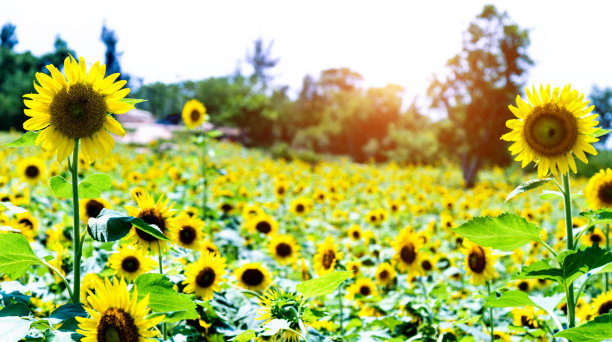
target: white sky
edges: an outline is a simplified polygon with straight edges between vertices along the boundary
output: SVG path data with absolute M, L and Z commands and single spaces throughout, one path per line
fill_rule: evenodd
M 99 39 L 103 22 L 119 37 L 118 50 L 124 52 L 121 61 L 122 70 L 149 83 L 157 81 L 171 82 L 232 74 L 240 64 L 244 73 L 252 72 L 244 63 L 247 50 L 251 50 L 255 39 L 274 40 L 271 56 L 280 58 L 280 62 L 273 70 L 274 84 L 288 84 L 293 94 L 299 91 L 303 77 L 308 74 L 318 77 L 322 70 L 335 67 L 348 67 L 364 75 L 364 86 L 383 86 L 388 83 L 396 83 L 406 88 L 405 97 L 408 101 L 415 95 L 423 97 L 432 74 L 444 72 L 445 61 L 461 50 L 462 33 L 486 3 L 494 3 L 499 10 L 507 10 L 511 19 L 521 27 L 531 29 L 529 54 L 537 64 L 531 69 L 529 83 L 570 84 L 588 94 L 593 84 L 603 86 L 612 85 L 610 42 L 612 30 L 611 3 L 604 1 L 370 1 L 205 1 L 80 1 L 0 0 L 0 25 L 10 21 L 17 26 L 18 51 L 29 50 L 38 55 L 52 50 L 55 36 L 59 35 L 90 64 L 98 60 L 103 61 L 105 47 Z

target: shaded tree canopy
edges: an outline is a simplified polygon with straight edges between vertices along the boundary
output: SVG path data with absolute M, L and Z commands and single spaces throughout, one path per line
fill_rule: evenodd
M 0 47 L 4 47 L 10 49 L 17 45 L 18 41 L 16 34 L 16 26 L 9 22 L 9 23 L 4 24 L 0 30 Z
M 100 39 L 106 46 L 105 58 L 106 70 L 106 74 L 108 75 L 116 73 L 120 73 L 119 79 L 129 82 L 130 77 L 126 74 L 121 72 L 121 68 L 120 64 L 119 59 L 122 53 L 118 52 L 116 47 L 118 40 L 117 36 L 114 30 L 108 29 L 104 23 L 102 30 Z
M 264 49 L 264 44 L 261 38 L 254 41 L 254 49 L 252 53 L 247 53 L 246 61 L 252 66 L 254 70 L 252 77 L 254 82 L 259 83 L 265 88 L 270 80 L 272 79 L 272 76 L 268 74 L 268 69 L 270 69 L 277 65 L 280 60 L 279 57 L 275 59 L 271 57 L 271 49 L 273 45 L 273 40 L 269 43 L 267 48 Z
M 599 114 L 598 120 L 602 128 L 607 129 L 612 129 L 612 88 L 600 88 L 595 85 L 592 89 L 590 96 L 590 103 L 595 106 L 594 112 Z M 604 142 L 609 138 L 609 133 L 600 137 L 600 141 Z

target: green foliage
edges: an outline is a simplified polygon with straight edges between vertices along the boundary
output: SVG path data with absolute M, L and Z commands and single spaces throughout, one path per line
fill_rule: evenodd
M 96 173 L 88 176 L 86 178 L 79 182 L 78 187 L 79 198 L 84 199 L 92 199 L 99 198 L 103 190 L 110 190 L 112 184 L 112 180 L 110 176 L 106 174 L 102 173 Z
M 196 309 L 196 303 L 186 295 L 177 293 L 173 288 L 173 284 L 165 275 L 159 274 L 143 274 L 136 279 L 135 284 L 138 294 L 138 301 L 142 300 L 145 296 L 149 295 L 149 306 L 153 313 L 165 314 L 164 322 L 177 322 L 186 319 L 196 319 L 199 317 Z
M 151 235 L 159 240 L 169 241 L 157 227 L 153 227 L 149 225 L 140 218 L 135 218 L 130 216 L 126 216 L 119 212 L 107 209 L 102 209 L 102 210 L 97 218 L 90 218 L 88 224 L 88 232 L 94 240 L 102 242 L 116 241 L 127 235 L 133 226 Z
M 42 263 L 41 259 L 36 256 L 27 239 L 24 235 L 20 234 L 6 233 L 8 234 L 0 234 L 0 256 L 0 274 L 5 274 L 14 279 L 18 278 L 27 272 L 28 269 L 34 264 L 38 264 Z
M 69 181 L 64 178 L 60 176 L 53 176 L 49 181 L 50 187 L 55 197 L 60 198 L 65 198 L 67 199 L 72 198 L 72 185 Z
M 318 278 L 308 280 L 297 285 L 296 288 L 299 293 L 301 293 L 304 299 L 317 296 L 325 296 L 333 293 L 339 285 L 351 276 L 352 272 L 348 271 L 336 271 Z
M 567 329 L 559 332 L 553 336 L 566 338 L 570 341 L 593 342 L 612 338 L 612 314 L 606 314 L 595 317 L 595 319 L 577 327 Z
M 527 221 L 523 218 L 517 215 L 510 213 L 505 213 L 497 217 L 476 217 L 456 228 L 455 232 L 475 243 L 485 247 L 490 247 L 505 251 L 511 251 L 533 241 L 541 242 L 540 233 L 542 229 Z
M 28 131 L 17 139 L 10 142 L 4 144 L 4 146 L 11 147 L 27 147 L 36 146 L 35 142 L 41 131 L 32 132 L 34 131 Z
M 612 209 L 607 208 L 603 208 L 593 211 L 581 212 L 580 215 L 589 218 L 591 225 L 602 224 L 612 224 Z
M 506 202 L 511 199 L 515 196 L 519 194 L 539 187 L 547 183 L 552 180 L 554 180 L 554 178 L 545 178 L 541 179 L 536 179 L 527 181 L 523 183 L 518 186 L 507 196 L 505 200 Z
M 588 164 L 585 164 L 581 162 L 577 162 L 578 175 L 589 178 L 603 169 L 610 168 L 610 165 L 612 165 L 612 151 L 608 150 L 598 150 L 598 154 L 596 155 L 587 154 Z

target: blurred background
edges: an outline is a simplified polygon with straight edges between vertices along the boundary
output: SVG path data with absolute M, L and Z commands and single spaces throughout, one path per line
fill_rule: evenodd
M 36 72 L 46 72 L 45 64 L 61 66 L 66 55 L 83 56 L 90 66 L 97 61 L 107 64 L 107 74 L 119 72 L 132 91 L 129 97 L 148 99 L 135 110 L 118 118 L 132 133 L 140 128 L 139 138 L 128 137 L 126 141 L 137 142 L 145 136 L 170 138 L 181 125 L 180 112 L 185 102 L 193 97 L 205 103 L 210 122 L 206 129 L 214 126 L 224 132 L 224 137 L 249 146 L 269 149 L 277 158 L 316 160 L 320 154 L 349 156 L 358 163 L 366 161 L 433 164 L 448 160 L 459 163 L 468 185 L 473 183 L 478 170 L 489 165 L 507 165 L 510 160 L 506 143 L 499 140 L 506 131 L 505 122 L 513 116 L 506 107 L 515 103 L 516 94 L 524 94 L 524 86 L 545 84 L 562 87 L 569 82 L 595 104 L 602 126 L 609 128 L 612 120 L 612 73 L 609 42 L 612 26 L 609 1 L 592 1 L 582 4 L 572 1 L 442 1 L 420 2 L 396 1 L 310 1 L 301 3 L 284 1 L 181 1 L 177 2 L 113 1 L 87 4 L 81 1 L 5 1 L 0 4 L 0 130 L 20 129 L 24 120 L 22 95 L 34 91 L 32 83 Z M 612 162 L 611 141 L 606 135 L 598 148 L 603 151 L 580 170 L 585 176 Z

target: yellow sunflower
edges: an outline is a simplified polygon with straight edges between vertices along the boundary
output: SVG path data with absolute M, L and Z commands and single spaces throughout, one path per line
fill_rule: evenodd
M 100 213 L 104 209 L 110 209 L 111 207 L 109 202 L 101 198 L 95 199 L 86 199 L 80 200 L 80 207 L 81 219 L 86 222 L 91 218 L 96 218 Z
M 78 62 L 70 56 L 64 60 L 64 77 L 54 65 L 46 65 L 51 77 L 44 73 L 37 73 L 36 78 L 40 85 L 33 83 L 37 94 L 25 94 L 25 115 L 32 117 L 23 124 L 24 129 L 30 131 L 41 131 L 36 140 L 36 144 L 53 154 L 57 153 L 57 161 L 64 161 L 75 148 L 75 141 L 81 141 L 82 155 L 89 164 L 97 158 L 103 157 L 111 151 L 115 143 L 111 133 L 123 136 L 125 132 L 121 125 L 108 113 L 123 114 L 132 109 L 134 105 L 121 101 L 131 91 L 127 88 L 121 89 L 127 81 L 114 82 L 119 77 L 118 73 L 105 77 L 106 66 L 96 62 L 88 72 L 84 59 L 80 57 Z
M 351 277 L 354 278 L 355 278 L 359 275 L 361 275 L 361 267 L 362 265 L 360 261 L 358 260 L 353 260 L 355 261 L 351 261 L 347 262 L 346 267 L 347 271 L 351 271 L 352 273 Z
M 200 125 L 207 120 L 206 109 L 204 105 L 199 101 L 195 99 L 192 99 L 186 102 L 182 110 L 182 117 L 184 122 L 187 127 L 191 129 L 196 127 Z
M 81 300 L 85 306 L 91 307 L 87 299 L 88 296 L 95 294 L 95 289 L 101 287 L 101 283 L 103 286 L 103 281 L 97 274 L 93 273 L 88 273 L 81 279 L 80 296 Z
M 495 273 L 494 266 L 496 258 L 490 253 L 492 252 L 491 248 L 484 248 L 476 244 L 464 241 L 464 246 L 463 253 L 466 255 L 464 268 L 466 271 L 468 276 L 472 276 L 471 282 L 476 285 L 483 284 L 495 277 Z
M 265 214 L 259 215 L 253 218 L 246 222 L 246 226 L 248 230 L 252 233 L 256 233 L 256 232 L 261 234 L 270 236 L 276 234 L 278 228 L 278 224 L 275 219 L 271 216 Z
M 422 246 L 422 240 L 418 238 L 418 236 L 412 232 L 410 228 L 402 230 L 391 244 L 395 251 L 396 252 L 393 257 L 393 260 L 400 272 L 407 272 L 411 274 L 416 274 L 421 273 L 421 267 L 420 262 L 421 256 L 419 251 Z
M 323 243 L 319 245 L 317 249 L 317 253 L 314 257 L 314 266 L 315 270 L 319 276 L 322 276 L 330 273 L 334 271 L 336 265 L 338 260 L 342 258 L 343 254 L 338 252 L 335 245 L 332 237 L 328 236 Z
M 513 325 L 518 326 L 527 327 L 531 329 L 535 329 L 539 327 L 537 318 L 537 314 L 533 306 L 526 307 L 518 308 L 513 308 L 511 312 L 513 316 Z
M 606 242 L 606 237 L 602 230 L 598 228 L 593 228 L 592 230 L 582 235 L 581 239 L 581 243 L 588 247 L 598 244 L 601 248 L 601 246 L 605 246 Z
M 204 222 L 196 217 L 192 217 L 184 214 L 178 217 L 173 233 L 173 240 L 180 246 L 194 250 L 199 250 L 203 234 L 202 230 L 204 226 Z
M 176 219 L 173 217 L 175 210 L 172 209 L 174 203 L 168 205 L 169 199 L 164 199 L 162 194 L 156 203 L 152 196 L 145 192 L 141 196 L 136 199 L 139 208 L 128 206 L 126 208 L 129 215 L 135 217 L 139 217 L 148 224 L 157 226 L 165 236 L 169 236 L 171 232 L 176 230 Z M 167 243 L 133 226 L 126 238 L 127 241 L 153 253 L 158 253 L 158 248 L 163 251 L 167 250 Z
M 380 264 L 377 269 L 375 275 L 377 283 L 381 285 L 382 286 L 386 286 L 390 285 L 394 282 L 396 275 L 395 269 L 389 264 L 389 263 L 385 262 L 381 264 Z
M 290 235 L 274 235 L 271 239 L 268 245 L 268 251 L 278 263 L 282 265 L 294 262 L 298 258 L 299 246 L 294 237 Z
M 238 282 L 238 285 L 243 288 L 254 291 L 262 291 L 266 289 L 271 282 L 271 278 L 269 272 L 262 266 L 258 263 L 248 263 L 237 269 L 236 269 L 234 273 Z
M 302 296 L 295 292 L 286 292 L 281 289 L 268 288 L 262 297 L 259 298 L 259 305 L 263 308 L 257 311 L 260 316 L 257 320 L 265 320 L 264 324 L 275 319 L 279 319 L 288 321 L 290 330 L 282 329 L 272 338 L 273 341 L 288 342 L 298 342 L 302 334 L 307 334 L 307 331 L 301 332 L 300 323 L 297 318 L 302 316 L 306 307 L 301 305 L 302 300 Z M 293 310 L 287 309 L 292 306 Z M 309 325 L 307 322 L 302 323 Z
M 186 285 L 184 291 L 187 293 L 194 293 L 200 298 L 204 300 L 211 300 L 213 297 L 213 293 L 220 290 L 219 284 L 226 279 L 221 278 L 226 272 L 225 268 L 226 268 L 225 258 L 220 257 L 218 253 L 203 252 L 200 258 L 197 262 L 187 265 L 185 275 L 186 273 L 186 280 L 182 282 Z
M 205 252 L 213 253 L 214 254 L 218 254 L 219 252 L 219 250 L 217 246 L 210 240 L 203 240 L 200 244 L 200 251 Z
M 37 184 L 40 181 L 45 178 L 46 166 L 43 160 L 35 157 L 30 157 L 19 160 L 17 166 L 17 172 L 20 179 L 33 185 Z
M 538 165 L 538 177 L 546 177 L 550 170 L 554 176 L 568 173 L 570 169 L 576 174 L 577 169 L 573 154 L 584 163 L 588 162 L 585 152 L 596 155 L 598 151 L 590 144 L 600 140 L 592 135 L 596 130 L 598 121 L 594 121 L 598 114 L 590 114 L 594 106 L 587 107 L 589 101 L 583 101 L 584 95 L 566 85 L 563 89 L 555 88 L 551 94 L 549 84 L 545 89 L 541 85 L 539 95 L 534 85 L 531 93 L 527 87 L 526 92 L 529 103 L 525 102 L 517 95 L 516 101 L 518 107 L 509 106 L 510 111 L 519 119 L 508 120 L 506 124 L 512 131 L 502 136 L 501 139 L 514 142 L 509 149 L 513 155 L 518 155 L 515 160 L 522 161 L 522 167 L 526 166 L 532 161 Z
M 84 307 L 90 317 L 75 317 L 78 323 L 77 333 L 85 336 L 80 341 L 87 342 L 116 341 L 131 341 L 135 342 L 156 341 L 153 337 L 158 335 L 154 327 L 164 319 L 163 315 L 148 319 L 144 318 L 151 312 L 148 307 L 149 299 L 148 295 L 138 302 L 137 287 L 133 287 L 133 293 L 128 292 L 126 281 L 115 278 L 112 283 L 107 279 L 103 282 L 98 282 L 95 288 L 95 293 L 91 293 L 87 299 L 91 307 Z
M 291 201 L 290 206 L 290 212 L 295 215 L 299 216 L 303 216 L 306 215 L 312 210 L 313 204 L 311 200 L 307 198 L 296 198 Z
M 127 281 L 132 282 L 140 275 L 150 271 L 158 264 L 153 260 L 143 254 L 142 250 L 135 248 L 131 245 L 120 246 L 117 252 L 111 255 L 108 260 L 108 266 L 113 269 L 116 277 L 125 278 Z
M 346 298 L 350 300 L 354 299 L 355 295 L 360 295 L 365 298 L 377 296 L 377 292 L 376 287 L 372 279 L 366 278 L 358 278 L 355 283 L 348 286 Z
M 590 178 L 585 190 L 585 195 L 589 207 L 596 210 L 602 208 L 612 208 L 612 169 L 608 168 L 604 170 L 601 170 L 596 174 Z
M 612 309 L 612 290 L 606 293 L 602 293 L 593 300 L 592 305 L 592 315 L 593 317 L 606 314 Z
M 362 237 L 362 231 L 360 226 L 356 224 L 353 224 L 349 229 L 347 233 L 349 238 L 354 241 L 359 241 Z

